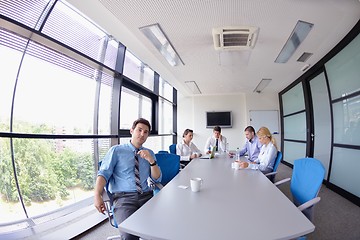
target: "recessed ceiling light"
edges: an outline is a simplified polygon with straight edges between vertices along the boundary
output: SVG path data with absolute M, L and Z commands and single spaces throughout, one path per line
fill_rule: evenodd
M 262 79 L 256 87 L 253 92 L 261 93 L 266 86 L 270 83 L 272 79 Z
M 155 47 L 165 58 L 169 63 L 172 66 L 176 66 L 180 64 L 185 65 L 173 46 L 158 23 L 156 24 L 140 27 L 139 30 L 152 42 Z
M 314 25 L 314 24 L 302 21 L 299 20 L 296 25 L 287 41 L 280 52 L 275 61 L 277 63 L 286 63 L 296 50 L 306 37 Z

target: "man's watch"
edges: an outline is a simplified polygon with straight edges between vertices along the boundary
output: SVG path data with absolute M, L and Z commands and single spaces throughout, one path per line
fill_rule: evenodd
M 157 163 L 155 160 L 154 162 L 150 164 L 150 166 L 154 166 L 158 164 Z

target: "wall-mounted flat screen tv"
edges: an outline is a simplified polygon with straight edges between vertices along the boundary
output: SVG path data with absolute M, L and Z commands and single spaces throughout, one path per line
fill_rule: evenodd
M 215 126 L 219 126 L 225 128 L 231 128 L 232 126 L 232 112 L 230 111 L 223 111 L 221 112 L 206 112 L 206 128 L 212 128 Z

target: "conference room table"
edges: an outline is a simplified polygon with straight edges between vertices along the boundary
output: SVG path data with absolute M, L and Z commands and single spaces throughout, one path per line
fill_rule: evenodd
M 305 235 L 314 231 L 315 227 L 279 189 L 259 170 L 243 169 L 236 170 L 231 167 L 234 160 L 225 154 L 211 159 L 194 159 L 172 180 L 157 194 L 133 214 L 120 224 L 119 228 L 123 231 L 139 236 L 143 239 L 170 240 L 210 240 L 249 239 L 253 240 L 260 239 L 268 240 L 275 239 L 290 239 Z M 191 192 L 190 179 L 195 177 L 203 178 L 203 183 L 200 192 Z

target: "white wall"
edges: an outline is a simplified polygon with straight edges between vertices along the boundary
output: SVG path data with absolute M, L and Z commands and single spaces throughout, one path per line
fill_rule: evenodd
M 178 125 L 178 143 L 182 140 L 183 131 L 187 128 L 194 129 L 194 137 L 193 141 L 201 151 L 203 149 L 207 138 L 212 135 L 212 129 L 207 129 L 206 124 L 205 113 L 208 111 L 232 111 L 233 128 L 222 128 L 222 133 L 228 140 L 230 149 L 235 149 L 242 146 L 245 143 L 244 128 L 250 124 L 249 114 L 249 110 L 279 110 L 278 96 L 276 93 L 270 94 L 261 93 L 261 94 L 256 93 L 232 95 L 198 96 L 184 97 L 178 91 L 178 117 L 177 121 Z M 276 139 L 279 147 L 280 139 Z

